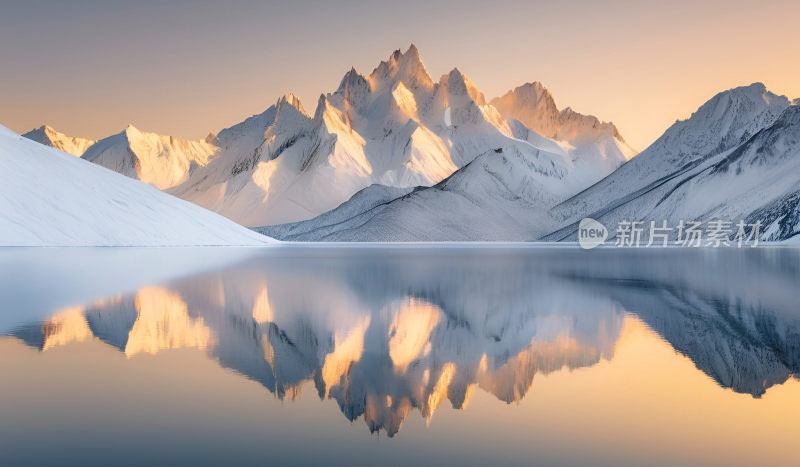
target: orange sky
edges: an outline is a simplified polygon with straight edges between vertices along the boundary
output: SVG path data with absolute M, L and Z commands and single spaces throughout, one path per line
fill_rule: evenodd
M 800 96 L 800 36 L 795 32 L 800 5 L 797 1 L 720 1 L 634 2 L 630 1 L 512 2 L 425 2 L 293 2 L 289 5 L 239 1 L 227 6 L 211 2 L 121 3 L 83 1 L 4 5 L 0 23 L 0 123 L 20 133 L 45 123 L 73 136 L 99 138 L 121 131 L 129 122 L 144 130 L 197 139 L 264 110 L 286 92 L 296 93 L 312 113 L 319 93 L 333 91 L 350 66 L 367 74 L 394 49 L 416 44 L 434 80 L 457 65 L 490 98 L 528 81 L 540 80 L 552 91 L 559 105 L 615 122 L 625 138 L 637 149 L 644 149 L 676 119 L 684 118 L 717 91 L 761 80 L 771 91 L 794 98 Z

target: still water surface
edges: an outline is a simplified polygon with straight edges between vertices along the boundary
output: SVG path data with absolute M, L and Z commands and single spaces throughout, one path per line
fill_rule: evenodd
M 527 248 L 281 248 L 269 249 L 134 249 L 8 250 L 0 252 L 0 456 L 2 465 L 219 464 L 440 465 L 611 465 L 796 463 L 800 426 L 800 253 L 791 249 L 630 251 Z

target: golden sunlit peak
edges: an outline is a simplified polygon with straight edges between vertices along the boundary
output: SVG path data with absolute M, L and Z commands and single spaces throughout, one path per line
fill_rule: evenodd
M 307 113 L 301 103 L 300 99 L 292 93 L 288 93 L 281 96 L 276 103 L 276 107 L 279 113 L 284 106 L 288 105 L 293 107 L 302 113 L 302 114 L 307 116 Z

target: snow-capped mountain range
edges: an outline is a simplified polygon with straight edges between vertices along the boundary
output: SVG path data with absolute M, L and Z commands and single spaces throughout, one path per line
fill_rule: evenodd
M 676 122 L 652 145 L 595 184 L 561 201 L 530 197 L 531 182 L 524 178 L 537 170 L 504 153 L 484 154 L 437 185 L 390 197 L 384 190 L 365 190 L 333 212 L 305 222 L 258 229 L 281 238 L 297 240 L 379 241 L 387 240 L 523 240 L 576 241 L 578 222 L 585 217 L 597 219 L 613 232 L 620 221 L 651 221 L 676 227 L 681 220 L 706 222 L 716 220 L 762 224 L 760 240 L 782 241 L 800 233 L 800 156 L 798 115 L 800 108 L 785 97 L 769 92 L 763 84 L 757 83 L 719 93 L 698 109 L 689 119 Z M 557 112 L 542 87 L 534 84 L 515 90 L 494 103 L 546 134 L 565 137 L 570 133 L 569 110 Z M 609 124 L 594 125 L 596 133 L 615 135 L 615 129 Z M 523 109 L 540 109 L 527 113 L 514 105 L 516 93 Z M 351 203 L 366 208 L 357 210 Z
M 348 241 L 576 240 L 577 224 L 584 216 L 597 219 L 612 231 L 620 221 L 665 222 L 721 220 L 762 224 L 761 240 L 784 241 L 800 233 L 800 193 L 798 189 L 798 102 L 770 92 L 760 82 L 718 93 L 685 120 L 678 121 L 637 157 L 613 124 L 557 106 L 551 93 L 539 82 L 526 83 L 488 102 L 473 82 L 456 68 L 434 81 L 427 72 L 415 45 L 404 52 L 396 51 L 367 75 L 349 69 L 334 92 L 321 95 L 312 117 L 295 96 L 286 94 L 267 110 L 205 139 L 192 141 L 143 132 L 131 126 L 119 134 L 97 141 L 71 138 L 45 126 L 24 135 L 141 181 L 280 239 Z
M 25 135 L 42 143 L 61 147 L 105 167 L 151 184 L 250 227 L 305 220 L 334 209 L 362 189 L 374 184 L 405 190 L 437 184 L 479 158 L 492 160 L 491 154 L 501 154 L 503 160 L 475 164 L 490 172 L 515 166 L 512 183 L 526 185 L 521 202 L 538 206 L 553 205 L 602 178 L 635 154 L 612 124 L 566 109 L 559 112 L 550 93 L 539 83 L 524 85 L 489 103 L 473 83 L 456 68 L 435 82 L 427 72 L 414 44 L 406 52 L 396 51 L 366 76 L 353 69 L 347 72 L 334 92 L 321 95 L 312 117 L 295 96 L 286 95 L 266 111 L 197 142 L 143 132 L 131 126 L 120 133 L 84 147 L 76 142 L 67 147 L 65 136 L 47 138 L 37 137 L 38 130 Z

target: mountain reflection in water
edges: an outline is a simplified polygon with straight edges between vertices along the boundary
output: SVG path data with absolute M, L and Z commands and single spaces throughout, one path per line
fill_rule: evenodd
M 797 308 L 800 259 L 793 250 L 639 251 L 601 250 L 586 252 L 563 249 L 360 249 L 291 248 L 255 253 L 235 266 L 56 311 L 48 320 L 15 326 L 1 339 L 16 338 L 46 353 L 78 342 L 99 340 L 132 358 L 178 348 L 200 348 L 220 365 L 258 383 L 282 400 L 298 398 L 302 389 L 315 391 L 319 398 L 334 401 L 348 420 L 363 419 L 370 431 L 396 435 L 413 410 L 429 420 L 444 402 L 465 410 L 476 391 L 483 391 L 506 403 L 519 403 L 535 386 L 536 375 L 587 367 L 613 358 L 627 317 L 635 316 L 722 387 L 759 398 L 772 387 L 800 374 L 800 312 Z

